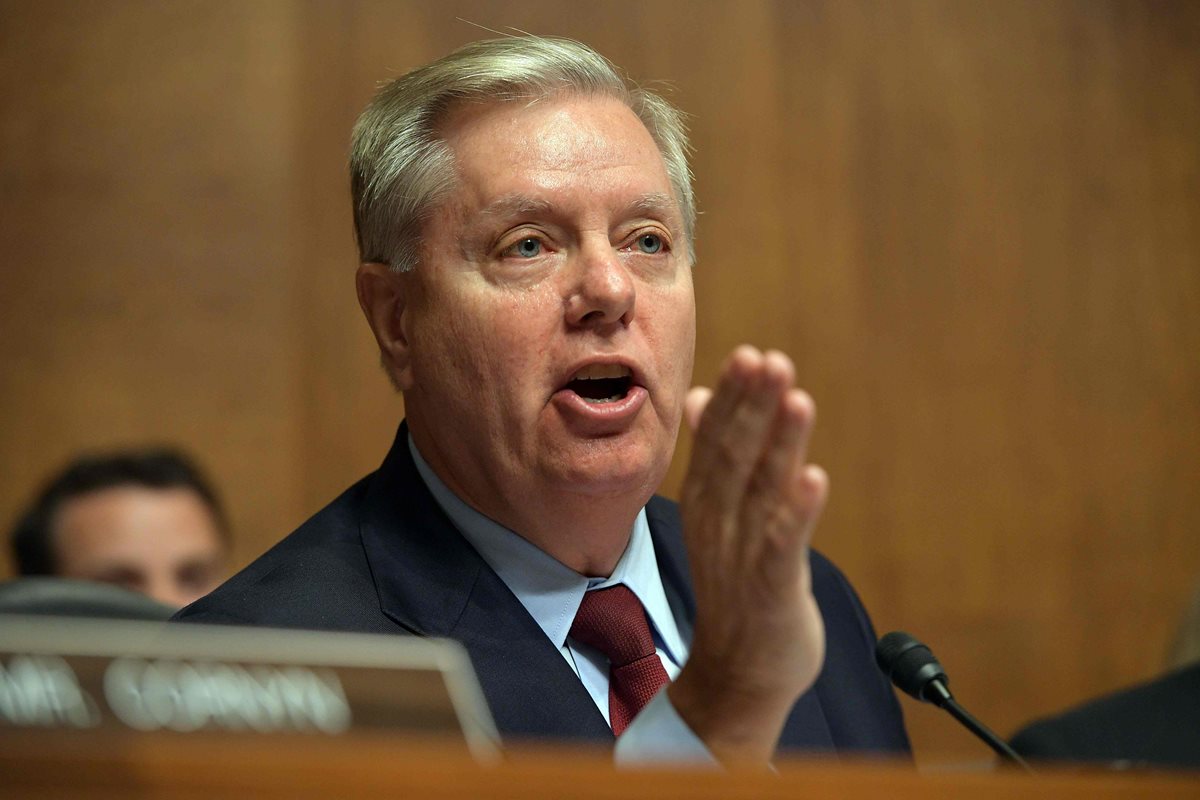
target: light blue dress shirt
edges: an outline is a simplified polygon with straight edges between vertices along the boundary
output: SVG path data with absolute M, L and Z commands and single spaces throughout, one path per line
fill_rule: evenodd
M 421 456 L 410 435 L 408 445 L 419 474 L 444 512 L 519 600 L 576 673 L 605 719 L 609 722 L 609 664 L 603 653 L 568 637 L 574 618 L 586 591 L 624 584 L 638 597 L 647 613 L 658 655 L 670 679 L 676 678 L 689 653 L 664 592 L 644 507 L 638 514 L 626 549 L 611 576 L 588 578 L 569 568 L 522 537 L 476 511 L 452 492 L 437 476 Z M 627 727 L 616 743 L 615 757 L 618 764 L 671 761 L 716 763 L 706 747 L 676 712 L 664 687 Z

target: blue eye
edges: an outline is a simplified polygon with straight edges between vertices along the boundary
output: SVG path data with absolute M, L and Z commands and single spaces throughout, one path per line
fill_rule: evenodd
M 662 238 L 658 234 L 649 233 L 638 236 L 637 243 L 638 249 L 642 252 L 648 254 L 655 254 L 661 251 L 664 245 Z
M 523 258 L 532 258 L 540 255 L 542 244 L 537 238 L 527 237 L 516 243 L 511 249 L 515 254 Z

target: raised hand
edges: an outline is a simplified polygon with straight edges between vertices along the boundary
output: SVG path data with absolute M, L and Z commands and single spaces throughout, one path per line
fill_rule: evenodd
M 688 396 L 684 415 L 695 435 L 691 459 L 682 490 L 681 509 L 697 604 L 694 640 L 687 664 L 668 691 L 676 710 L 718 758 L 724 761 L 768 761 L 773 754 L 786 717 L 798 697 L 813 683 L 823 663 L 825 638 L 822 618 L 812 594 L 808 554 L 810 538 L 827 496 L 828 481 L 823 469 L 806 463 L 806 448 L 816 415 L 811 397 L 794 387 L 795 369 L 784 353 L 741 346 L 727 358 L 716 391 L 695 387 Z

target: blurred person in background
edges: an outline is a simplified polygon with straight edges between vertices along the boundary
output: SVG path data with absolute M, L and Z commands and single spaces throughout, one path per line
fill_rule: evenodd
M 1192 595 L 1191 600 L 1185 611 L 1174 640 L 1168 658 L 1168 668 L 1177 669 L 1200 662 L 1200 583 L 1198 583 Z
M 229 531 L 227 519 L 210 481 L 186 455 L 168 448 L 108 452 L 78 458 L 49 480 L 16 522 L 10 537 L 15 566 L 21 576 L 52 576 L 117 585 L 144 595 L 177 609 L 208 593 L 225 578 L 229 557 Z
M 1015 734 L 1011 742 L 1013 749 L 1029 758 L 1047 761 L 1096 763 L 1118 768 L 1160 767 L 1200 769 L 1200 587 L 1197 587 L 1181 621 L 1167 660 L 1167 671 L 1155 679 L 1090 700 L 1060 713 L 1028 724 Z

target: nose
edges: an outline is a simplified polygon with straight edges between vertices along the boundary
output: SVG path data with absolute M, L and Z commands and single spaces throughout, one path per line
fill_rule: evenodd
M 571 271 L 571 282 L 566 298 L 567 322 L 574 327 L 603 329 L 616 325 L 627 325 L 633 318 L 636 296 L 635 282 L 628 268 L 605 240 L 602 245 L 590 243 L 581 250 Z

